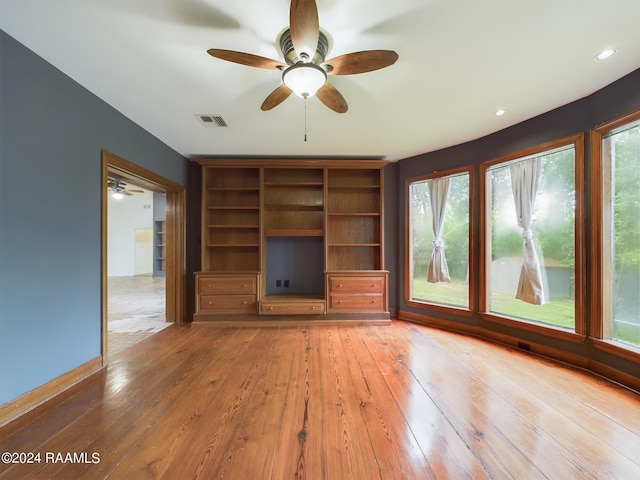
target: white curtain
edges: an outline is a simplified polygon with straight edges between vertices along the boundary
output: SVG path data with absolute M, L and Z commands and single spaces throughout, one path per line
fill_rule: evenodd
M 516 298 L 532 304 L 541 305 L 545 302 L 540 264 L 538 259 L 533 240 L 533 234 L 531 230 L 532 219 L 538 187 L 541 165 L 541 156 L 517 162 L 510 166 L 510 176 L 518 223 L 522 229 L 523 247 L 523 260 L 516 294 Z
M 434 283 L 439 282 L 449 282 L 450 278 L 444 250 L 444 245 L 441 236 L 443 225 L 448 192 L 449 178 L 445 177 L 443 178 L 432 179 L 427 181 L 432 215 L 432 227 L 434 236 L 433 245 L 433 249 L 428 268 L 427 278 L 428 282 Z

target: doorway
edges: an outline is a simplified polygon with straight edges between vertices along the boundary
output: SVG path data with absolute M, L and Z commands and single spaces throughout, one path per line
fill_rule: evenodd
M 181 323 L 185 320 L 184 281 L 184 211 L 185 191 L 183 187 L 108 152 L 102 152 L 102 353 L 103 365 L 107 364 L 110 350 L 109 341 L 109 327 L 110 307 L 114 310 L 121 308 L 115 303 L 109 304 L 120 295 L 124 304 L 133 299 L 139 308 L 146 309 L 142 314 L 156 317 L 162 314 L 166 323 Z M 110 198 L 113 192 L 106 189 L 110 179 L 113 188 L 114 180 L 127 184 L 126 189 L 139 191 L 127 196 L 127 200 L 137 198 L 140 209 L 149 209 L 154 218 L 151 225 L 145 225 L 144 221 L 137 221 L 144 228 L 139 228 L 132 234 L 129 260 L 124 259 L 124 264 L 130 271 L 117 270 L 123 266 L 111 262 L 110 252 L 116 251 L 117 247 L 110 244 L 109 232 Z M 154 204 L 161 209 L 164 215 L 152 214 Z M 137 258 L 150 252 L 153 252 L 153 260 Z M 112 281 L 118 277 L 128 277 L 117 281 Z M 119 325 L 126 330 L 128 326 L 123 323 Z M 158 301 L 165 303 L 157 308 Z M 154 315 L 153 308 L 160 310 Z M 124 272 L 130 275 L 116 275 Z M 135 291 L 141 291 L 138 297 Z M 111 209 L 116 208 L 112 202 Z
M 153 192 L 122 178 L 113 172 L 109 172 L 108 188 L 107 247 L 108 306 L 107 310 L 108 352 L 110 357 L 169 326 L 165 312 L 166 296 L 165 292 L 166 212 L 165 193 Z

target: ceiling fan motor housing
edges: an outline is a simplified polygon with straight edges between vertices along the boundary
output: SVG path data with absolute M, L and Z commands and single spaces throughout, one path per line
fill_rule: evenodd
M 291 37 L 290 29 L 286 29 L 280 37 L 280 46 L 284 59 L 288 65 L 293 65 L 301 61 L 304 62 L 310 62 L 319 65 L 324 62 L 329 48 L 329 42 L 327 36 L 321 31 L 319 32 L 318 43 L 313 59 L 307 59 L 299 58 L 295 51 Z

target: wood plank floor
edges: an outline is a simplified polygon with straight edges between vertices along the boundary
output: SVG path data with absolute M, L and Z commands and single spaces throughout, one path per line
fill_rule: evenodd
M 172 326 L 113 357 L 109 368 L 76 386 L 51 403 L 0 429 L 0 452 L 40 453 L 40 461 L 27 465 L 0 463 L 0 479 L 54 478 L 59 479 L 131 479 L 154 478 L 179 479 L 474 479 L 640 479 L 640 395 L 592 375 L 511 349 L 427 327 L 396 321 L 392 325 L 375 327 L 223 328 L 204 326 Z
M 125 277 L 108 277 L 108 304 L 107 308 L 108 316 L 108 352 L 110 357 L 169 326 L 170 324 L 166 322 L 165 301 L 166 281 L 165 277 L 155 277 L 151 275 L 138 275 Z

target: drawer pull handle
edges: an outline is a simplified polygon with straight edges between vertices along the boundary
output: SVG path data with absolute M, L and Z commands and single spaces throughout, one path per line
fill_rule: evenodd
M 338 287 L 342 287 L 344 285 L 340 283 L 338 286 Z
M 371 300 L 371 304 L 375 304 L 376 303 L 375 300 Z
M 270 310 L 274 310 L 274 307 L 272 306 L 269 307 Z
M 206 287 L 210 289 L 213 288 L 213 285 L 210 284 Z
M 242 287 L 245 288 L 247 287 L 247 284 L 243 284 Z
M 243 301 L 243 304 L 246 305 L 247 305 L 247 301 Z
M 342 300 L 340 300 L 339 299 L 338 304 L 342 304 Z
M 371 288 L 375 288 L 375 284 L 371 284 Z
M 213 302 L 211 301 L 208 302 L 209 305 L 213 305 Z

